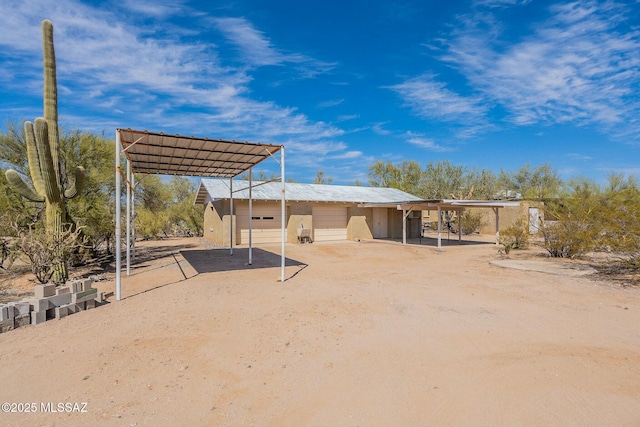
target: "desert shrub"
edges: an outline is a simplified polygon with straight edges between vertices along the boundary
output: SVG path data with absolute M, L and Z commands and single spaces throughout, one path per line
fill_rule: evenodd
M 522 249 L 527 247 L 529 243 L 529 238 L 528 225 L 526 221 L 522 219 L 519 219 L 511 226 L 507 228 L 500 233 L 500 242 L 503 246 L 503 250 L 508 255 L 511 249 Z
M 549 224 L 543 224 L 541 229 L 544 239 L 543 245 L 551 257 L 570 258 L 574 258 L 594 249 L 597 241 L 594 237 L 597 233 L 590 223 L 575 220 L 565 219 L 564 220 Z
M 32 226 L 25 228 L 16 227 L 17 236 L 16 238 L 15 247 L 29 259 L 31 267 L 31 271 L 39 282 L 44 284 L 49 282 L 52 277 L 56 267 L 62 263 L 68 264 L 71 255 L 82 247 L 84 243 L 80 237 L 81 231 L 79 228 L 73 229 L 70 227 L 63 231 L 60 236 L 55 236 L 47 233 L 43 230 Z
M 485 221 L 481 212 L 465 211 L 462 215 L 461 222 L 462 230 L 462 234 L 469 235 L 479 231 L 479 229 L 485 225 Z
M 3 267 L 5 260 L 6 260 L 10 257 L 11 253 L 10 243 L 9 243 L 8 239 L 0 237 L 0 267 Z
M 510 244 L 512 249 L 523 249 L 529 246 L 529 233 L 528 226 L 527 222 L 523 219 L 518 219 L 512 226 L 508 227 L 500 233 L 500 236 L 502 241 Z

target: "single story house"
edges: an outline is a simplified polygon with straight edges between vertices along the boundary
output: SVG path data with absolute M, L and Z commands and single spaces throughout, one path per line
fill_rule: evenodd
M 418 201 L 418 197 L 397 189 L 373 187 L 291 183 L 285 184 L 286 243 L 298 242 L 298 229 L 310 229 L 312 241 L 355 240 L 377 238 L 402 238 L 403 228 L 403 212 L 393 207 L 358 207 L 363 204 L 372 203 L 389 204 Z M 204 216 L 204 237 L 224 246 L 229 246 L 231 237 L 230 225 L 233 225 L 233 245 L 248 244 L 249 228 L 249 181 L 233 180 L 233 197 L 228 179 L 201 179 L 195 203 L 206 205 Z M 281 242 L 282 183 L 278 181 L 270 182 L 254 182 L 251 192 L 252 208 L 252 242 L 257 244 Z M 410 218 L 409 237 L 419 237 L 421 223 L 420 211 Z

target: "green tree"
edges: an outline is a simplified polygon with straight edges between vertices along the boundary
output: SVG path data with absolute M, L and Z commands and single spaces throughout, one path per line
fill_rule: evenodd
M 473 184 L 467 180 L 467 169 L 463 166 L 459 165 L 455 165 L 446 160 L 435 163 L 431 162 L 425 167 L 424 183 L 424 196 L 428 199 L 439 199 L 464 198 L 470 191 Z
M 332 177 L 326 177 L 323 170 L 318 170 L 315 177 L 314 182 L 314 184 L 330 184 L 334 181 Z
M 368 167 L 369 185 L 376 187 L 396 188 L 414 195 L 420 196 L 422 192 L 423 187 L 422 183 L 423 179 L 423 172 L 418 162 L 412 160 L 408 161 L 406 160 L 401 163 L 397 164 L 390 162 L 377 161 Z
M 557 197 L 560 195 L 564 183 L 557 172 L 547 163 L 536 167 L 532 170 L 530 164 L 527 163 L 514 173 L 510 173 L 502 170 L 498 180 L 500 189 L 508 196 L 509 192 L 520 194 L 521 197 L 528 199 L 547 199 Z

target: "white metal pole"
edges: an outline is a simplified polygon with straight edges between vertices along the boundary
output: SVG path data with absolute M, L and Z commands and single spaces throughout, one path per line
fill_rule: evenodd
M 458 212 L 458 240 L 461 241 L 462 239 L 462 214 L 461 216 L 462 211 L 460 209 Z
M 437 247 L 440 248 L 441 248 L 441 233 L 442 221 L 441 208 L 442 207 L 438 206 L 438 230 Z
M 286 211 L 285 178 L 285 161 L 284 146 L 281 146 L 281 170 L 282 192 L 281 220 L 281 282 L 285 282 L 285 261 L 286 257 L 285 250 L 285 238 L 286 216 Z
M 121 222 L 121 215 L 120 211 L 121 207 L 121 203 L 120 199 L 121 195 L 120 158 L 120 148 L 121 144 L 120 137 L 120 133 L 116 129 L 115 172 L 115 188 L 116 192 L 115 201 L 116 206 L 115 211 L 115 241 L 116 275 L 116 300 L 121 300 Z
M 403 245 L 406 245 L 406 217 L 407 219 L 406 211 L 404 208 L 402 212 L 403 218 Z
M 496 238 L 496 245 L 499 245 L 500 234 L 499 231 L 499 209 L 498 207 L 494 207 L 495 217 Z
M 252 167 L 249 170 L 249 257 L 248 264 L 252 266 L 252 210 L 252 185 L 253 187 L 252 180 Z
M 135 262 L 136 243 L 135 222 L 135 174 L 131 173 L 131 193 L 132 191 L 131 198 L 131 229 L 132 251 L 132 258 Z
M 126 196 L 127 194 L 126 203 L 126 275 L 130 277 L 131 251 L 131 241 L 130 237 L 131 233 L 131 171 L 131 165 L 129 160 L 127 158 L 126 163 Z
M 230 211 L 229 218 L 230 240 L 230 255 L 233 255 L 233 235 L 234 231 L 233 226 L 233 178 L 234 177 L 230 178 Z

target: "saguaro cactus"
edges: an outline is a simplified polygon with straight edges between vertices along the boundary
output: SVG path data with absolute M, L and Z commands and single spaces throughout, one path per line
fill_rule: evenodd
M 29 170 L 33 187 L 28 185 L 15 170 L 6 170 L 6 177 L 11 186 L 24 197 L 35 202 L 44 202 L 46 207 L 45 230 L 52 238 L 59 240 L 67 219 L 65 199 L 73 198 L 81 191 L 84 180 L 84 167 L 78 166 L 75 170 L 75 178 L 65 191 L 60 170 L 59 155 L 59 141 L 57 99 L 56 65 L 53 38 L 53 24 L 48 20 L 43 20 L 42 25 L 44 60 L 44 118 L 36 118 L 35 123 L 25 122 L 25 131 Z M 58 284 L 64 283 L 68 276 L 65 262 L 61 261 L 58 265 L 53 266 L 53 281 Z

